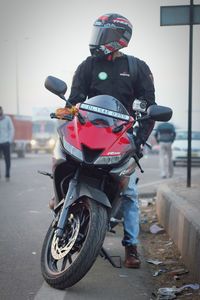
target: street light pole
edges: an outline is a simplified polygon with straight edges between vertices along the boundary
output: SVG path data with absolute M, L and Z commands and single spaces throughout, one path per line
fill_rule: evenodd
M 192 122 L 192 80 L 192 76 L 193 50 L 193 0 L 190 0 L 190 20 L 189 29 L 190 33 L 189 34 L 189 78 L 188 97 L 188 146 L 187 165 L 187 187 L 190 187 L 191 185 L 191 142 Z
M 19 74 L 18 58 L 18 43 L 19 42 L 15 41 L 15 47 L 16 63 L 16 71 L 15 69 L 16 73 L 16 105 L 17 115 L 21 114 L 20 113 L 19 100 L 19 76 L 18 72 Z

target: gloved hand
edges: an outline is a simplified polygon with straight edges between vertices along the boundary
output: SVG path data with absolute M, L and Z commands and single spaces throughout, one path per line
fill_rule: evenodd
M 78 108 L 77 110 L 76 106 L 72 106 L 71 108 L 63 107 L 65 108 L 60 108 L 56 109 L 56 114 L 57 118 L 63 119 L 62 118 L 67 115 L 71 115 L 73 116 L 78 112 Z

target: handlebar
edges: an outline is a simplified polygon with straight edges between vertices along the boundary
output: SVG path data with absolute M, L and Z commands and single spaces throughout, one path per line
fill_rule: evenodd
M 50 113 L 50 115 L 51 119 L 56 118 L 57 118 L 55 113 Z
M 75 115 L 76 114 L 72 112 L 71 114 L 66 114 L 60 115 L 60 116 L 55 113 L 51 113 L 50 115 L 51 119 L 56 118 L 54 119 L 59 119 L 63 120 L 72 121 Z M 85 124 L 85 120 L 84 118 L 80 112 L 78 112 L 77 114 L 78 120 L 79 118 L 80 123 L 84 125 Z
M 51 113 L 50 115 L 51 119 L 55 118 L 53 119 L 58 119 L 63 120 L 72 121 L 74 117 L 73 115 L 63 115 L 62 118 L 57 116 L 55 113 Z

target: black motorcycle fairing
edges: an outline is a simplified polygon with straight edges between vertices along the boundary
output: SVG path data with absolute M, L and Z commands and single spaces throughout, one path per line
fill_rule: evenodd
M 70 198 L 68 200 L 67 198 L 67 203 L 66 207 L 68 207 L 74 203 L 74 202 L 83 197 L 88 197 L 93 200 L 98 202 L 109 208 L 111 208 L 111 205 L 109 200 L 107 196 L 104 192 L 100 190 L 95 188 L 87 183 L 86 183 L 82 181 L 78 183 L 77 184 L 76 189 L 74 189 L 73 193 L 70 194 Z
M 56 234 L 58 238 L 62 238 L 65 228 L 68 217 L 69 209 L 76 201 L 80 201 L 84 198 L 89 198 L 97 202 L 106 207 L 111 208 L 111 205 L 105 193 L 102 191 L 91 186 L 82 180 L 80 182 L 80 169 L 77 169 L 73 177 L 69 182 L 68 188 L 60 215 L 57 226 Z
M 70 162 L 66 160 L 60 161 L 62 160 L 57 160 L 59 161 L 56 161 L 53 174 L 53 183 L 55 198 L 56 204 L 57 204 L 64 198 L 68 188 L 68 185 L 69 181 L 73 176 L 76 170 L 77 166 L 70 163 Z
M 107 170 L 105 171 L 87 167 L 83 165 L 80 172 L 80 178 L 77 184 L 76 191 L 75 200 L 83 196 L 86 196 L 99 202 L 107 207 L 111 207 L 110 202 L 110 193 L 112 189 L 109 189 L 108 196 L 107 193 L 103 186 L 104 186 L 103 181 L 105 180 L 107 183 L 109 180 Z M 71 160 L 66 160 L 64 161 L 59 161 L 55 166 L 53 176 L 53 182 L 56 204 L 58 204 L 66 196 L 69 186 L 70 182 L 73 178 L 78 166 Z M 107 179 L 103 179 L 106 177 Z
M 126 176 L 130 176 L 135 170 L 137 165 L 134 158 L 131 157 L 130 159 L 124 162 L 124 164 L 113 168 L 110 172 L 110 174 L 114 176 L 115 177 L 119 177 L 119 181 L 121 177 Z

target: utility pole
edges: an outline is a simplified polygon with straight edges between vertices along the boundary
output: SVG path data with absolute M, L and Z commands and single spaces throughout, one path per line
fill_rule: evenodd
M 192 0 L 190 0 L 190 5 L 172 6 L 162 6 L 160 16 L 160 25 L 163 26 L 185 25 L 189 25 L 189 71 L 188 94 L 188 142 L 187 163 L 187 187 L 191 187 L 191 147 L 192 125 L 192 76 L 193 54 L 193 25 L 200 24 L 200 5 L 194 5 Z
M 19 100 L 19 72 L 18 57 L 18 43 L 19 42 L 15 41 L 15 52 L 16 68 L 15 72 L 16 78 L 16 105 L 17 115 L 21 114 L 20 113 Z

